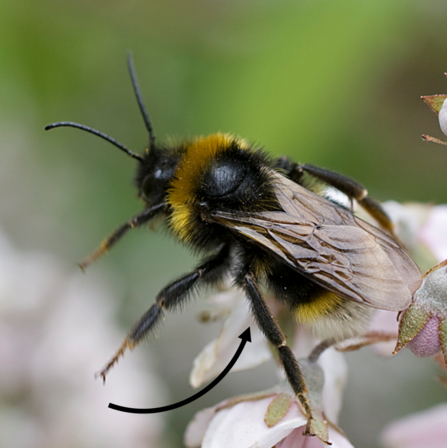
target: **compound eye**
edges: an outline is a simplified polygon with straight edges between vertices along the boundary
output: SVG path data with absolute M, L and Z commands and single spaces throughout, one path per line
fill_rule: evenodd
M 159 169 L 154 172 L 149 174 L 145 177 L 141 187 L 141 191 L 144 197 L 148 198 L 154 195 L 155 191 L 157 191 L 160 187 L 160 181 L 162 177 L 162 170 Z
M 204 193 L 211 198 L 224 197 L 236 191 L 242 183 L 246 175 L 246 167 L 238 161 L 222 160 L 212 166 L 205 176 L 204 183 L 205 188 Z

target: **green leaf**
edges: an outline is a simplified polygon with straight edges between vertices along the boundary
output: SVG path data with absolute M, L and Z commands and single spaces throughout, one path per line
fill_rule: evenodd
M 447 98 L 447 95 L 443 94 L 439 94 L 435 95 L 421 96 L 421 98 L 432 110 L 434 113 L 439 114 L 440 109 L 441 109 L 444 102 Z

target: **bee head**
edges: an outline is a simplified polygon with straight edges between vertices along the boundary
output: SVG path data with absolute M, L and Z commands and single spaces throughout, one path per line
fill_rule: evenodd
M 141 162 L 138 165 L 135 179 L 135 183 L 138 190 L 138 195 L 145 203 L 148 208 L 160 203 L 165 202 L 166 193 L 169 183 L 172 179 L 181 157 L 182 152 L 181 148 L 159 148 L 154 146 L 146 152 Z

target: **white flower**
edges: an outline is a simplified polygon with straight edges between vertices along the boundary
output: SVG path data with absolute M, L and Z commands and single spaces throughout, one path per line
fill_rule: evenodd
M 254 401 L 245 401 L 228 408 L 217 410 L 212 408 L 199 412 L 189 426 L 185 438 L 186 447 L 219 448 L 229 447 L 236 448 L 270 448 L 274 446 L 283 448 L 290 447 L 322 448 L 326 445 L 317 438 L 302 435 L 306 422 L 306 418 L 302 413 L 297 402 L 293 402 L 284 418 L 274 426 L 269 427 L 264 420 L 269 408 L 274 400 L 278 395 Z M 352 446 L 343 434 L 338 430 L 329 426 L 329 439 L 333 448 L 352 448 Z
M 210 299 L 220 317 L 226 316 L 226 320 L 218 338 L 208 344 L 196 358 L 190 376 L 190 384 L 195 388 L 215 377 L 224 369 L 233 356 L 240 342 L 236 337 L 250 326 L 252 335 L 252 343 L 246 345 L 237 363 L 231 371 L 238 371 L 253 368 L 270 359 L 272 355 L 267 342 L 255 323 L 246 301 L 242 297 L 240 292 L 234 289 L 229 289 L 211 297 Z
M 307 421 L 295 396 L 284 378 L 283 370 L 279 368 L 278 372 L 282 382 L 270 390 L 229 399 L 213 407 L 197 413 L 187 430 L 185 436 L 186 447 L 219 448 L 250 448 L 270 448 L 274 446 L 298 446 L 321 447 L 326 446 L 316 437 L 302 436 Z M 342 354 L 328 348 L 320 357 L 317 366 L 304 360 L 299 361 L 304 373 L 311 371 L 306 379 L 309 395 L 316 419 L 315 425 L 322 439 L 329 438 L 335 448 L 340 447 L 347 448 L 352 446 L 335 426 L 341 406 L 342 396 L 346 375 L 346 368 Z M 197 380 L 196 372 L 218 373 L 229 361 L 238 346 L 234 336 L 251 325 L 253 344 L 259 344 L 259 348 L 248 355 L 245 361 L 241 360 L 239 367 L 243 366 L 249 368 L 267 359 L 265 337 L 257 330 L 248 310 L 241 310 L 245 301 L 240 295 L 233 293 L 228 298 L 232 304 L 232 311 L 219 337 L 208 346 L 196 360 L 192 377 Z M 298 358 L 307 357 L 318 341 L 299 326 L 294 342 L 294 353 Z M 326 432 L 325 417 L 333 424 L 329 428 L 329 436 Z M 245 351 L 250 349 L 251 344 L 247 344 Z
M 410 203 L 406 204 L 401 204 L 394 201 L 389 201 L 382 204 L 384 208 L 394 223 L 396 235 L 419 264 L 423 270 L 427 270 L 435 264 L 447 258 L 447 232 L 445 231 L 447 224 L 447 205 L 439 205 L 435 206 L 427 204 Z

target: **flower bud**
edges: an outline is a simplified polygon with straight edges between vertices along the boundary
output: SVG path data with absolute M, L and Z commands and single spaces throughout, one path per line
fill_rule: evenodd
M 440 351 L 441 347 L 439 337 L 439 327 L 440 321 L 438 317 L 430 317 L 420 332 L 408 343 L 408 347 L 416 356 L 423 357 L 427 357 L 436 355 Z
M 421 97 L 424 102 L 438 115 L 439 124 L 442 131 L 447 136 L 447 105 L 446 103 L 447 99 L 447 95 L 443 94 L 438 94 L 436 95 L 430 95 Z M 426 141 L 430 141 L 439 144 L 447 146 L 447 142 L 425 134 L 423 134 L 422 139 Z
M 444 134 L 447 135 L 447 101 L 446 99 L 443 103 L 438 115 L 439 123 L 441 129 Z
M 426 357 L 436 355 L 441 349 L 445 359 L 447 355 L 447 259 L 430 270 L 424 277 L 421 287 L 415 292 L 412 303 L 408 309 L 404 311 L 400 320 L 399 333 L 398 341 L 394 353 L 396 353 L 408 343 L 408 346 L 416 356 Z

